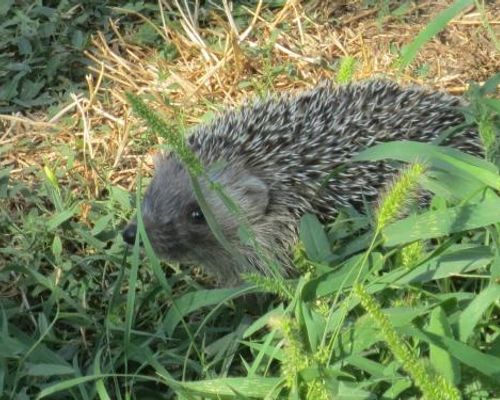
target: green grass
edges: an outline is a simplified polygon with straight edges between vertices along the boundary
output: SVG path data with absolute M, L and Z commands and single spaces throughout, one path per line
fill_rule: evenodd
M 490 399 L 500 396 L 500 184 L 498 148 L 500 102 L 494 97 L 499 78 L 495 76 L 481 86 L 474 86 L 469 94 L 471 105 L 466 111 L 469 122 L 478 124 L 487 152 L 484 160 L 430 144 L 390 142 L 367 150 L 357 157 L 357 162 L 388 159 L 425 165 L 424 177 L 417 182 L 435 194 L 429 206 L 416 215 L 404 210 L 409 178 L 397 180 L 381 200 L 381 207 L 369 206 L 365 215 L 348 208 L 324 227 L 313 215 L 305 215 L 300 222 L 300 243 L 294 253 L 296 265 L 303 271 L 297 279 L 287 281 L 249 276 L 250 286 L 212 289 L 188 270 L 177 265 L 166 266 L 157 260 L 147 240 L 143 252 L 137 244 L 127 250 L 118 232 L 139 204 L 145 179 L 139 178 L 135 195 L 103 179 L 99 195 L 90 194 L 90 184 L 81 172 L 75 172 L 67 150 L 55 149 L 62 159 L 35 173 L 34 185 L 14 179 L 7 168 L 0 171 L 0 399 L 169 399 L 226 398 L 369 399 L 458 398 L 457 391 L 466 399 Z M 266 48 L 262 82 L 253 81 L 257 93 L 269 92 L 277 70 Z M 170 127 L 156 120 L 154 128 L 177 141 L 183 128 L 177 120 Z M 344 58 L 337 75 L 339 82 L 351 81 L 354 68 L 353 58 Z M 145 109 L 141 115 L 150 122 L 153 116 Z M 196 164 L 186 153 L 186 162 Z
M 59 103 L 71 91 L 81 90 L 84 86 L 85 68 L 89 61 L 83 56 L 83 50 L 90 48 L 91 35 L 98 30 L 109 30 L 108 18 L 115 18 L 111 8 L 122 2 L 111 0 L 100 1 L 88 0 L 83 3 L 71 0 L 46 2 L 41 0 L 29 1 L 3 0 L 0 4 L 0 18 L 2 22 L 0 26 L 0 114 L 16 111 L 29 111 L 37 108 Z M 137 3 L 136 10 L 146 13 L 150 12 L 149 7 Z
M 473 4 L 473 0 L 457 0 L 445 10 L 438 14 L 414 39 L 408 46 L 404 48 L 400 57 L 397 63 L 401 69 L 406 68 L 415 58 L 422 46 L 433 38 L 437 34 L 445 28 L 447 24 L 465 8 Z

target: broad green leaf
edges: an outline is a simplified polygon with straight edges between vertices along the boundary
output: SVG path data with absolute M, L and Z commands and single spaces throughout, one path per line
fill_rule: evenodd
M 490 272 L 491 270 L 491 281 L 497 284 L 500 284 L 500 246 L 497 246 L 495 253 L 495 254 L 491 267 Z
M 73 229 L 75 233 L 76 233 L 81 237 L 82 241 L 86 243 L 92 247 L 99 250 L 103 250 L 106 245 L 106 242 L 100 240 L 93 235 L 91 233 L 89 229 L 85 226 L 79 225 L 81 224 L 70 224 Z
M 325 262 L 331 259 L 332 255 L 329 241 L 323 226 L 315 215 L 311 214 L 305 214 L 300 221 L 299 235 L 301 241 L 304 245 L 307 255 L 311 261 L 321 262 Z
M 339 381 L 337 390 L 333 393 L 331 398 L 341 400 L 375 400 L 376 396 L 368 391 L 362 389 L 359 385 L 347 382 Z M 328 388 L 328 381 L 326 385 Z
M 116 376 L 112 374 L 102 374 L 100 375 L 89 375 L 81 377 L 60 381 L 57 383 L 48 387 L 46 387 L 37 395 L 36 399 L 46 398 L 56 393 L 70 389 L 82 384 L 105 378 L 112 378 Z
M 181 383 L 181 387 L 191 392 L 207 397 L 217 399 L 221 397 L 240 398 L 243 396 L 253 398 L 263 398 L 270 395 L 279 388 L 281 381 L 279 378 L 263 378 L 225 378 L 208 380 L 204 380 L 193 382 L 185 382 Z
M 26 79 L 22 82 L 21 88 L 20 95 L 23 104 L 35 106 L 37 102 L 41 99 L 43 100 L 43 95 L 36 98 L 45 85 L 45 80 L 33 81 Z
M 43 169 L 46 179 L 47 182 L 55 189 L 59 189 L 59 183 L 56 175 L 53 170 L 49 167 L 48 166 L 44 166 Z
M 173 304 L 166 316 L 164 322 L 165 329 L 169 335 L 172 335 L 179 322 L 187 315 L 192 312 L 208 306 L 219 305 L 223 302 L 241 294 L 242 290 L 241 288 L 227 288 L 225 289 L 199 290 L 188 293 L 174 300 Z
M 96 220 L 92 229 L 90 232 L 91 235 L 96 236 L 100 234 L 100 233 L 111 225 L 111 220 L 113 219 L 113 215 L 105 215 Z
M 13 358 L 18 356 L 24 352 L 28 347 L 30 345 L 12 337 L 9 337 L 7 333 L 3 333 L 0 336 L 0 358 Z
M 261 369 L 261 366 L 266 363 L 273 359 L 273 356 L 269 357 L 265 357 L 267 352 L 268 354 L 271 350 L 275 350 L 276 348 L 274 344 L 274 339 L 276 334 L 276 330 L 273 330 L 266 335 L 262 347 L 262 351 L 258 351 L 255 355 L 252 361 L 251 366 L 246 367 L 247 373 L 249 377 L 255 377 Z
M 276 360 L 282 362 L 285 358 L 285 357 L 281 348 L 264 344 L 264 345 L 254 341 L 241 341 L 242 344 L 246 346 L 250 349 L 253 349 L 260 352 L 264 354 L 271 360 Z M 271 331 L 274 332 L 276 331 Z
M 480 372 L 491 379 L 495 382 L 500 381 L 500 358 L 484 353 L 462 342 L 443 336 L 441 336 L 415 328 L 402 328 L 404 333 L 410 336 L 415 336 L 425 341 L 440 347 L 448 352 L 452 356 L 464 364 Z
M 353 161 L 377 161 L 387 159 L 392 159 L 402 161 L 409 163 L 418 162 L 423 163 L 439 171 L 444 171 L 458 175 L 464 175 L 470 179 L 477 180 L 495 189 L 500 189 L 500 175 L 496 166 L 482 159 L 470 155 L 449 147 L 442 147 L 431 144 L 411 141 L 393 141 L 374 146 L 363 151 L 353 158 Z
M 3 101 L 10 101 L 10 100 L 18 95 L 18 90 L 19 79 L 12 79 L 2 84 L 0 84 L 0 100 Z
M 488 106 L 490 108 L 495 111 L 495 112 L 500 114 L 500 100 L 494 99 L 490 99 L 487 98 L 482 100 L 482 102 Z
M 473 332 L 475 327 L 485 312 L 491 305 L 491 304 L 500 299 L 500 285 L 493 283 L 477 295 L 460 315 L 458 322 L 458 328 L 459 338 L 462 342 L 466 342 L 467 340 Z
M 79 211 L 79 204 L 77 204 L 73 206 L 73 207 L 65 209 L 60 212 L 57 212 L 55 215 L 48 219 L 47 224 L 47 230 L 49 231 L 53 231 L 59 226 L 71 218 Z
M 258 318 L 248 327 L 243 336 L 245 338 L 247 338 L 264 328 L 268 327 L 269 323 L 269 320 L 273 318 L 282 316 L 285 311 L 283 304 L 280 304 L 279 306 L 271 310 Z
M 59 312 L 59 321 L 69 324 L 74 325 L 78 325 L 82 328 L 90 328 L 95 322 L 93 316 L 76 312 Z
M 57 258 L 58 257 L 62 254 L 62 243 L 60 238 L 59 235 L 55 235 L 53 240 L 52 247 L 52 251 L 53 255 Z
M 383 340 L 379 327 L 374 323 L 372 318 L 367 313 L 357 320 L 352 328 L 342 332 L 339 343 L 342 343 L 342 353 L 346 359 L 338 360 L 343 362 L 348 360 L 352 354 L 364 354 L 364 352 L 376 343 Z M 413 320 L 427 314 L 430 307 L 421 307 L 415 308 L 401 307 L 385 309 L 382 310 L 389 320 L 392 326 L 396 328 L 410 327 Z M 392 371 L 391 375 L 396 375 Z M 386 370 L 384 374 L 388 373 Z
M 458 176 L 445 171 L 430 171 L 421 181 L 422 188 L 442 197 L 448 201 L 457 203 L 464 200 L 469 202 L 478 201 L 483 192 L 484 184 L 478 180 L 463 176 Z
M 138 345 L 131 343 L 129 350 L 129 355 L 131 360 L 137 361 L 137 363 L 144 364 L 146 362 L 155 369 L 156 374 L 158 374 L 168 385 L 173 386 L 175 385 L 175 381 L 168 371 L 165 367 L 161 362 L 162 358 L 158 358 L 156 353 L 155 355 L 150 348 L 142 343 Z M 178 355 L 178 361 L 181 362 L 185 361 L 184 355 Z
M 98 392 L 100 400 L 111 400 L 111 399 L 106 389 L 103 379 L 100 379 L 95 382 L 96 390 Z M 100 348 L 95 357 L 93 361 L 93 372 L 96 376 L 101 374 L 100 362 L 101 364 L 101 357 L 103 348 Z
M 2 0 L 0 3 L 0 16 L 5 16 L 14 3 L 15 0 Z
M 75 374 L 75 369 L 72 367 L 67 365 L 39 363 L 37 364 L 29 365 L 25 373 L 30 376 L 49 377 L 47 376 L 62 375 Z
M 49 348 L 47 341 L 39 342 L 40 337 L 37 334 L 35 338 L 31 333 L 27 333 L 21 330 L 17 327 L 11 324 L 10 329 L 12 337 L 16 337 L 16 341 L 0 343 L 0 352 L 3 350 L 9 350 L 14 351 L 16 345 L 21 343 L 24 348 L 22 355 L 26 356 L 27 352 L 29 352 L 29 356 L 26 361 L 33 364 L 37 363 L 64 365 L 70 366 L 64 358 L 63 356 L 57 353 L 56 349 L 53 350 Z M 46 329 L 45 325 L 42 329 Z M 13 346 L 10 348 L 6 347 L 8 346 Z M 40 323 L 41 318 L 39 318 Z
M 20 55 L 26 56 L 30 56 L 32 54 L 33 50 L 32 46 L 30 42 L 27 38 L 23 37 L 20 37 L 17 42 L 18 50 Z
M 311 301 L 320 297 L 327 296 L 352 286 L 359 272 L 360 263 L 365 255 L 358 254 L 350 259 L 339 269 L 322 275 L 306 283 L 303 288 L 302 295 L 304 301 Z M 384 259 L 380 253 L 371 253 L 367 261 L 363 266 L 359 276 L 362 277 L 369 271 L 374 271 L 379 269 L 382 265 Z
M 450 382 L 454 384 L 459 384 L 461 379 L 460 367 L 456 359 L 455 359 L 445 350 L 432 344 L 430 346 L 430 361 L 434 368 L 445 378 Z M 429 331 L 437 335 L 453 338 L 453 334 L 446 315 L 441 307 L 437 307 L 430 313 Z
M 105 379 L 114 379 L 118 376 L 123 377 L 130 379 L 139 379 L 147 381 L 148 380 L 153 382 L 157 384 L 162 382 L 162 380 L 143 375 L 135 375 L 103 374 L 99 374 L 97 375 L 89 375 L 81 377 L 74 378 L 62 381 L 41 390 L 36 399 L 40 399 L 45 398 L 59 392 L 65 391 L 72 388 L 76 387 L 85 383 Z M 161 376 L 171 388 L 177 388 L 177 385 L 175 381 L 173 381 L 167 377 Z
M 19 270 L 26 274 L 31 276 L 38 284 L 50 290 L 55 298 L 62 299 L 77 310 L 79 312 L 83 314 L 87 314 L 85 310 L 81 304 L 69 293 L 62 288 L 58 286 L 55 280 L 55 275 L 44 275 L 32 268 L 20 266 Z
M 110 196 L 112 200 L 117 202 L 124 210 L 127 210 L 131 208 L 130 194 L 126 191 L 119 187 L 113 186 L 109 187 L 110 192 Z
M 470 230 L 498 223 L 500 222 L 500 198 L 496 196 L 491 196 L 478 203 L 455 207 L 443 210 L 429 211 L 419 215 L 412 215 L 402 220 L 396 222 L 386 227 L 382 232 L 385 246 L 393 246 L 412 242 L 418 240 L 425 240 L 445 236 L 452 233 Z
M 488 94 L 493 94 L 497 91 L 500 84 L 500 72 L 497 72 L 487 79 L 487 81 L 480 87 L 480 91 L 483 95 Z
M 71 36 L 71 45 L 77 49 L 82 49 L 85 43 L 85 38 L 83 32 L 80 30 L 75 30 Z
M 301 319 L 303 322 L 304 328 L 308 341 L 308 347 L 311 351 L 315 352 L 321 340 L 326 323 L 325 318 L 312 309 L 310 303 L 301 302 L 300 313 Z
M 369 359 L 358 354 L 356 354 L 347 358 L 345 361 L 346 363 L 362 370 L 370 374 L 374 378 L 379 379 L 383 379 L 389 377 L 392 379 L 396 378 L 401 379 L 402 376 L 396 372 L 397 373 L 393 375 L 387 373 L 387 366 L 378 362 Z
M 406 307 L 398 307 L 386 308 L 382 309 L 383 313 L 388 317 L 390 321 L 392 326 L 396 328 L 403 326 L 409 325 L 413 320 L 419 316 L 426 314 L 428 312 L 429 306 L 420 305 L 422 306 Z
M 384 392 L 382 397 L 380 398 L 384 399 L 391 400 L 391 399 L 398 400 L 403 398 L 402 393 L 413 386 L 413 382 L 408 378 L 404 379 L 403 377 L 401 380 L 398 380 L 393 383 L 391 387 Z
M 470 272 L 487 266 L 493 258 L 489 247 L 485 246 L 477 246 L 479 247 L 461 248 L 442 254 L 427 261 L 412 270 L 400 269 L 385 275 L 375 282 L 380 283 L 398 285 L 402 286 L 413 283 L 423 283 L 435 280 L 447 278 L 456 275 Z

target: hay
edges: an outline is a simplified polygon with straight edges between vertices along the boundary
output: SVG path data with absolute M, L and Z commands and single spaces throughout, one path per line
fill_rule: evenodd
M 178 51 L 178 57 L 171 61 L 163 60 L 156 49 L 141 48 L 120 35 L 121 27 L 112 22 L 115 38 L 108 43 L 101 34 L 96 34 L 86 55 L 93 62 L 86 80 L 90 93 L 72 96 L 72 101 L 53 115 L 37 114 L 0 116 L 0 146 L 9 146 L 10 151 L 2 155 L 0 168 L 13 168 L 12 176 L 27 181 L 36 181 L 36 172 L 48 165 L 55 169 L 64 164 L 59 148 L 68 146 L 76 152 L 75 170 L 66 173 L 61 182 L 76 191 L 83 189 L 72 182 L 72 174 L 81 174 L 89 184 L 85 190 L 89 198 L 98 197 L 106 181 L 133 190 L 138 167 L 145 154 L 144 172 L 149 175 L 155 143 L 136 144 L 145 131 L 130 111 L 124 97 L 125 90 L 147 95 L 156 100 L 155 105 L 166 118 L 177 118 L 179 108 L 184 111 L 186 125 L 198 124 L 205 113 L 218 111 L 220 105 L 233 106 L 255 95 L 254 83 L 264 79 L 271 69 L 282 66 L 285 70 L 272 77 L 272 85 L 275 91 L 298 90 L 310 87 L 320 80 L 334 78 L 336 62 L 345 55 L 356 57 L 357 68 L 354 76 L 356 80 L 382 75 L 403 83 L 416 83 L 457 94 L 463 93 L 470 81 L 482 82 L 500 69 L 498 53 L 478 11 L 472 7 L 453 20 L 446 29 L 423 48 L 411 69 L 401 74 L 393 67 L 396 56 L 394 50 L 410 42 L 428 21 L 451 2 L 423 2 L 413 6 L 400 18 L 378 15 L 377 9 L 364 9 L 361 4 L 317 1 L 303 5 L 298 1 L 290 1 L 280 10 L 269 10 L 261 0 L 254 9 L 247 9 L 249 26 L 239 29 L 232 16 L 229 3 L 225 0 L 219 12 L 209 15 L 209 24 L 199 27 L 197 11 L 189 12 L 176 1 L 165 8 L 179 17 L 175 25 L 162 14 L 164 25 L 156 28 L 164 39 Z M 486 16 L 493 31 L 497 33 L 500 22 L 500 6 L 491 4 L 486 7 Z M 171 105 L 163 103 L 167 97 Z M 268 57 L 261 57 L 267 51 Z

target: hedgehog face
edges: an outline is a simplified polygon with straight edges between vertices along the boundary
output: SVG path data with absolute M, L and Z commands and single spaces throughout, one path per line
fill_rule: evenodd
M 161 156 L 158 160 L 154 177 L 146 192 L 142 206 L 142 217 L 148 237 L 157 255 L 167 260 L 185 263 L 213 264 L 221 254 L 227 254 L 212 232 L 199 205 L 192 188 L 191 178 L 182 163 L 173 156 Z M 268 204 L 268 189 L 265 183 L 242 168 L 229 166 L 210 173 L 210 179 L 221 184 L 225 193 L 238 205 L 243 214 L 242 217 L 252 224 L 263 218 Z M 233 213 L 213 190 L 202 179 L 201 184 L 204 198 L 225 238 L 237 248 L 242 247 L 238 235 L 238 216 Z M 125 241 L 132 244 L 135 239 L 136 227 L 133 222 L 125 230 L 123 234 Z
M 179 161 L 174 158 L 161 158 L 157 164 L 154 177 L 144 196 L 142 207 L 142 215 L 146 232 L 155 252 L 160 257 L 172 261 L 192 263 L 196 261 L 197 247 L 205 248 L 217 245 L 206 222 L 192 189 L 190 177 L 186 170 Z

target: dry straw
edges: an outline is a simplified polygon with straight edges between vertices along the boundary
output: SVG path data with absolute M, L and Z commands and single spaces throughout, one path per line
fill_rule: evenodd
M 500 69 L 496 50 L 483 26 L 484 18 L 474 6 L 459 14 L 440 35 L 424 46 L 415 62 L 416 68 L 399 75 L 392 67 L 398 49 L 409 42 L 436 14 L 452 2 L 431 1 L 411 6 L 403 17 L 379 16 L 375 8 L 365 9 L 362 2 L 351 3 L 347 8 L 340 2 L 318 1 L 303 3 L 289 0 L 281 9 L 269 9 L 264 1 L 258 2 L 255 8 L 246 8 L 247 25 L 238 28 L 233 20 L 230 1 L 224 2 L 220 9 L 206 16 L 207 23 L 202 27 L 198 23 L 202 10 L 187 10 L 182 1 L 161 1 L 163 22 L 155 26 L 167 45 L 175 49 L 179 56 L 170 60 L 159 57 L 158 49 L 141 47 L 123 34 L 124 30 L 115 19 L 110 25 L 113 37 L 96 34 L 86 55 L 91 62 L 87 83 L 90 93 L 80 94 L 51 113 L 44 111 L 18 115 L 0 116 L 0 145 L 11 150 L 1 155 L 0 168 L 12 168 L 13 177 L 33 182 L 44 165 L 55 166 L 61 163 L 61 149 L 67 147 L 76 153 L 73 170 L 60 177 L 60 184 L 81 192 L 82 186 L 74 183 L 76 174 L 88 182 L 84 195 L 90 198 L 97 197 L 108 183 L 130 189 L 134 187 L 140 160 L 146 154 L 143 173 L 149 174 L 152 168 L 153 138 L 144 147 L 137 144 L 145 133 L 145 128 L 131 112 L 124 93 L 147 94 L 156 101 L 163 117 L 174 119 L 179 106 L 183 108 L 188 126 L 198 123 L 207 112 L 216 112 L 221 104 L 232 107 L 255 95 L 255 82 L 261 80 L 265 62 L 261 51 L 275 38 L 270 49 L 271 66 L 284 66 L 284 71 L 272 77 L 273 89 L 279 91 L 304 89 L 323 79 L 335 79 L 338 59 L 348 56 L 356 60 L 355 81 L 382 74 L 399 81 L 422 84 L 456 94 L 462 93 L 470 80 L 481 82 Z M 485 17 L 494 29 L 500 22 L 500 8 L 492 3 L 485 6 Z M 168 20 L 173 14 L 181 27 Z

